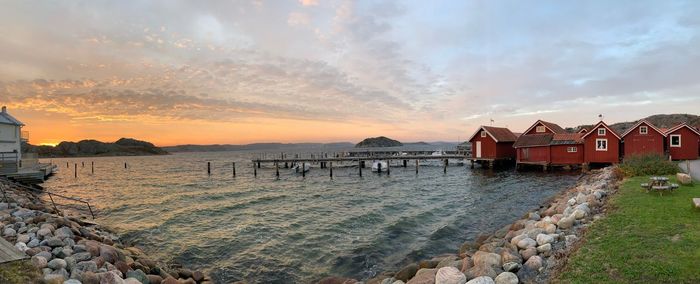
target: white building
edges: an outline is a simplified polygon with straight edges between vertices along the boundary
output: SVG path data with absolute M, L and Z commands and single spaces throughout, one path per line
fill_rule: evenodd
M 7 112 L 7 108 L 3 105 L 0 115 L 0 161 L 8 162 L 9 160 L 13 160 L 17 161 L 21 160 L 21 149 L 22 135 L 21 128 L 25 125 Z

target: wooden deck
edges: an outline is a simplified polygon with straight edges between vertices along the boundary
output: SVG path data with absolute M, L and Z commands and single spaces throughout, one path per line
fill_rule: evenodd
M 20 251 L 10 243 L 3 238 L 0 237 L 0 263 L 4 263 L 29 258 L 26 254 Z

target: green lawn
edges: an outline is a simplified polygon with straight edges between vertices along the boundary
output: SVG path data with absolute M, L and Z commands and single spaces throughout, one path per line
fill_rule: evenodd
M 594 223 L 590 228 L 585 238 L 585 242 L 578 251 L 571 256 L 568 263 L 557 282 L 568 283 L 700 283 L 700 210 L 691 208 L 691 197 L 700 197 L 700 183 L 695 181 L 693 186 L 682 186 L 672 194 L 659 195 L 655 193 L 647 193 L 640 188 L 640 183 L 648 181 L 648 177 L 633 177 L 625 180 L 618 193 L 609 200 L 610 209 L 606 217 Z M 672 182 L 677 183 L 675 177 L 670 177 Z

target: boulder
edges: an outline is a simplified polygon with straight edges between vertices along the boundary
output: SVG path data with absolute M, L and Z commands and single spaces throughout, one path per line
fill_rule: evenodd
M 127 262 L 122 261 L 118 261 L 114 263 L 114 265 L 117 269 L 125 275 L 129 271 L 130 267 L 125 263 Z
M 567 229 L 573 226 L 574 221 L 575 221 L 573 217 L 563 217 L 557 224 L 557 226 L 562 229 Z
M 16 240 L 17 242 L 21 242 L 26 244 L 27 243 L 30 241 L 31 241 L 31 237 L 27 234 L 18 234 Z
M 531 247 L 524 250 L 521 250 L 520 253 L 523 259 L 524 260 L 526 261 L 531 257 L 537 254 L 537 251 L 535 247 Z
M 81 261 L 83 262 L 79 262 L 75 265 L 74 269 L 79 271 L 82 272 L 88 271 L 93 272 L 97 272 L 98 268 L 97 264 L 93 261 Z
M 54 231 L 54 236 L 59 238 L 62 239 L 69 238 L 73 238 L 74 236 L 74 235 L 71 229 L 67 227 L 64 226 Z
M 106 262 L 114 263 L 119 260 L 124 260 L 122 259 L 121 259 L 117 250 L 117 249 L 111 246 L 107 245 L 103 245 L 99 247 L 99 256 L 103 258 Z
M 148 283 L 149 281 L 147 276 L 141 269 L 133 271 L 128 271 L 125 276 L 128 278 L 134 278 L 141 282 L 142 283 Z
M 527 238 L 527 235 L 523 234 L 519 235 L 518 235 L 512 238 L 510 242 L 513 245 L 517 245 L 518 243 L 519 242 L 524 239 Z
M 551 251 L 552 247 L 553 246 L 549 243 L 542 245 L 537 247 L 537 251 L 540 253 L 547 254 Z
M 435 280 L 438 269 L 430 269 L 424 268 L 419 270 L 413 278 L 409 280 L 406 284 L 432 284 L 436 283 L 436 280 Z
M 578 241 L 578 237 L 574 235 L 568 235 L 566 236 L 565 237 L 565 242 L 567 246 L 571 246 L 573 244 Z
M 150 284 L 161 284 L 163 280 L 163 278 L 161 276 L 157 275 L 147 275 L 148 279 Z
M 48 262 L 47 266 L 50 268 L 55 270 L 64 269 L 67 267 L 67 262 L 63 259 L 57 258 Z
M 27 251 L 29 248 L 25 243 L 21 242 L 17 242 L 15 245 L 15 247 L 19 250 L 23 252 Z
M 317 282 L 317 284 L 350 284 L 358 282 L 354 279 L 347 278 L 341 277 L 331 276 L 322 279 Z M 166 283 L 165 279 L 162 283 Z M 180 283 L 185 283 L 182 281 L 180 281 Z M 192 279 L 187 279 L 190 280 L 195 281 Z M 175 282 L 173 283 L 177 283 L 179 282 Z
M 419 262 L 419 266 L 421 269 L 424 268 L 430 268 L 428 269 L 434 268 L 439 264 L 440 260 L 438 259 L 433 259 L 429 260 L 424 260 Z
M 683 173 L 677 173 L 676 178 L 678 181 L 680 183 L 685 185 L 690 184 L 692 183 L 692 179 L 690 175 Z
M 144 282 L 140 281 L 135 278 L 126 278 L 124 281 L 125 284 L 149 284 L 148 282 Z
M 90 271 L 86 271 L 81 273 L 80 272 L 79 280 L 84 284 L 99 284 L 100 282 L 100 277 L 96 274 Z
M 584 218 L 587 215 L 586 212 L 580 209 L 575 209 L 573 213 L 570 215 L 572 216 L 577 220 Z
M 162 284 L 179 284 L 179 283 L 176 279 L 171 276 L 167 276 L 161 283 Z
M 536 241 L 528 237 L 526 237 L 518 242 L 517 244 L 518 248 L 525 249 L 531 247 L 535 247 L 537 243 Z
M 520 254 L 512 250 L 508 249 L 503 249 L 501 252 L 501 262 L 504 263 L 511 262 L 522 263 L 522 258 Z
M 116 272 L 112 271 L 101 274 L 99 283 L 102 284 L 125 284 L 125 282 Z
M 71 256 L 78 262 L 89 260 L 92 258 L 92 254 L 91 254 L 88 252 L 83 252 L 79 253 L 76 253 Z
M 493 279 L 493 278 L 486 276 L 480 276 L 482 277 L 477 277 L 465 283 L 470 284 L 493 284 L 495 283 Z
M 43 279 L 44 283 L 49 284 L 60 284 L 64 282 L 66 280 L 65 279 L 64 275 L 60 274 L 47 274 L 43 276 Z
M 418 265 L 414 263 L 414 264 L 407 265 L 394 275 L 394 278 L 405 282 L 412 278 L 417 272 L 419 268 L 419 266 Z
M 40 228 L 36 233 L 37 236 L 41 239 L 45 239 L 49 237 L 53 236 L 52 231 L 48 228 Z
M 438 270 L 435 275 L 435 284 L 464 284 L 467 280 L 465 274 L 453 267 L 443 267 Z
M 538 276 L 538 271 L 532 269 L 527 266 L 523 266 L 516 274 L 521 284 L 522 283 L 528 283 L 526 284 L 533 283 L 537 283 L 536 280 L 537 274 Z
M 515 262 L 506 262 L 508 263 L 504 263 L 503 268 L 504 271 L 509 272 L 516 272 L 523 266 L 519 263 Z
M 66 263 L 66 268 L 68 271 L 72 271 L 72 270 L 75 266 L 77 263 L 77 261 L 71 256 L 69 257 L 64 258 L 64 260 Z
M 541 219 L 541 217 L 538 213 L 534 212 L 530 212 L 532 213 L 529 213 L 529 219 L 532 220 L 537 221 Z
M 83 284 L 82 282 L 76 279 L 69 279 L 65 281 L 64 280 L 63 284 Z
M 526 266 L 536 271 L 538 271 L 542 266 L 543 268 L 543 259 L 539 256 L 536 255 L 531 257 L 525 262 L 524 266 Z
M 518 284 L 519 282 L 517 275 L 513 273 L 509 272 L 504 272 L 500 274 L 494 279 L 495 284 Z
M 17 234 L 16 230 L 12 228 L 6 227 L 3 232 L 3 236 L 8 237 L 13 237 L 17 235 Z
M 42 256 L 36 255 L 35 255 L 31 257 L 31 261 L 34 266 L 40 269 L 47 267 L 48 262 L 46 258 Z
M 545 234 L 539 234 L 536 239 L 537 243 L 537 245 L 541 246 L 542 245 L 552 243 L 554 242 L 554 238 L 552 236 Z
M 202 282 L 200 281 L 204 280 L 204 275 L 201 271 L 197 270 L 193 272 L 192 277 L 196 282 Z

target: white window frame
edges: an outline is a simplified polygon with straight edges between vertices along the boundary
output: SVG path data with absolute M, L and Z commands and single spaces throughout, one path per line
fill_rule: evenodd
M 577 147 L 567 147 L 567 152 L 570 153 L 576 153 L 577 151 Z
M 596 139 L 596 151 L 608 151 L 608 139 Z M 605 148 L 602 148 L 598 147 L 599 143 L 600 142 L 604 142 L 605 146 Z
M 536 127 L 536 133 L 542 133 L 546 132 L 546 130 L 545 126 L 541 125 L 537 126 Z
M 486 131 L 482 130 L 480 134 L 481 137 L 483 138 L 487 136 L 486 133 Z
M 598 136 L 605 136 L 606 134 L 606 129 L 604 128 L 598 128 Z
M 669 143 L 670 147 L 681 147 L 681 135 L 679 134 L 671 134 L 669 138 Z M 678 137 L 678 144 L 676 145 L 673 144 L 673 139 L 674 137 Z
M 648 127 L 646 126 L 640 126 L 639 130 L 639 134 L 645 135 L 648 134 Z M 645 131 L 642 131 L 643 130 Z

